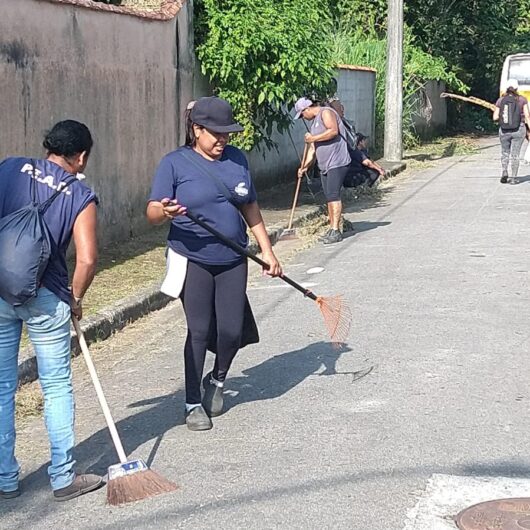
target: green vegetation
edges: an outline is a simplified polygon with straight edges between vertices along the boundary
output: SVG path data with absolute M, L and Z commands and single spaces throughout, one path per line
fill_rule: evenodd
M 415 111 L 419 94 L 423 89 L 427 80 L 440 80 L 460 91 L 468 89 L 449 68 L 445 60 L 441 58 L 433 57 L 416 46 L 410 31 L 408 29 L 405 36 L 404 57 L 404 120 L 405 144 L 409 146 L 416 143 L 413 126 L 413 115 Z M 334 40 L 333 57 L 336 64 L 348 64 L 371 67 L 377 70 L 376 85 L 376 121 L 377 125 L 376 136 L 381 136 L 384 122 L 385 94 L 386 40 L 380 37 L 374 32 L 370 37 L 358 32 L 354 33 L 346 29 L 340 29 Z
M 530 50 L 530 0 L 517 0 L 494 2 L 483 0 L 468 0 L 464 2 L 456 2 L 452 0 L 409 0 L 407 4 L 406 21 L 413 30 L 419 45 L 428 52 L 445 58 L 448 63 L 465 83 L 469 85 L 473 95 L 491 100 L 497 97 L 502 64 L 507 54 Z
M 237 116 L 247 129 L 240 140 L 241 145 L 248 148 L 269 134 L 273 118 L 286 124 L 286 107 L 300 94 L 329 95 L 333 65 L 341 63 L 374 67 L 378 73 L 377 100 L 377 117 L 379 128 L 383 123 L 387 0 L 222 0 L 196 0 L 197 51 L 204 73 L 209 76 L 218 94 L 228 99 L 235 107 Z M 413 104 L 426 81 L 432 79 L 444 81 L 452 89 L 492 100 L 496 98 L 503 59 L 510 53 L 530 50 L 530 0 L 512 0 L 508 2 L 437 0 L 406 0 L 405 73 L 405 117 L 408 144 L 414 141 L 411 118 Z M 451 103 L 466 110 L 457 114 L 474 120 L 485 112 L 476 109 L 467 113 L 466 104 Z
M 311 90 L 321 94 L 328 93 L 333 73 L 329 42 L 332 27 L 326 0 L 200 0 L 197 4 L 197 53 L 203 72 L 209 76 L 219 96 L 226 98 L 234 106 L 237 118 L 246 129 L 239 139 L 240 147 L 251 148 L 259 140 L 270 135 L 273 120 L 280 120 L 280 126 L 287 123 L 283 106 Z

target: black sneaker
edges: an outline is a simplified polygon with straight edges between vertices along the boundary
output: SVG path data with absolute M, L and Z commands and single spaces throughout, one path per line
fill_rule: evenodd
M 69 486 L 53 491 L 53 494 L 56 501 L 66 501 L 97 489 L 103 485 L 103 478 L 97 475 L 89 474 L 81 474 L 76 476 L 73 482 Z
M 330 227 L 325 233 L 321 234 L 318 238 L 318 240 L 322 242 L 323 241 L 329 236 L 332 231 L 332 230 Z
M 501 183 L 507 183 L 508 181 L 508 175 L 507 173 L 503 173 L 500 180 Z
M 342 233 L 338 230 L 332 230 L 328 236 L 324 239 L 322 241 L 324 245 L 337 243 L 342 241 L 343 239 Z
M 204 394 L 202 402 L 204 408 L 207 414 L 211 417 L 215 417 L 222 414 L 224 401 L 223 396 L 223 388 L 216 385 L 211 381 L 211 373 L 210 373 L 204 377 L 203 382 Z
M 196 431 L 203 431 L 212 429 L 213 425 L 210 418 L 205 411 L 202 405 L 201 406 L 197 406 L 186 412 L 186 423 L 189 430 Z
M 7 491 L 0 490 L 0 498 L 3 499 L 12 499 L 17 497 L 21 495 L 20 489 L 19 488 L 15 489 L 17 490 Z

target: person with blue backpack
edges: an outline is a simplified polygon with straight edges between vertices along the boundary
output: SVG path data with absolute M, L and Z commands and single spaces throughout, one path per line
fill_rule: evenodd
M 18 380 L 18 357 L 23 322 L 25 324 L 37 358 L 39 378 L 44 397 L 44 415 L 50 443 L 51 461 L 48 472 L 55 501 L 67 500 L 102 486 L 102 478 L 96 475 L 76 474 L 74 455 L 74 402 L 71 371 L 70 322 L 72 314 L 78 319 L 82 318 L 82 299 L 94 277 L 97 258 L 96 219 L 97 197 L 81 180 L 93 143 L 89 129 L 83 124 L 71 119 L 57 123 L 46 135 L 43 143 L 48 158 L 35 160 L 25 157 L 7 158 L 0 163 L 0 500 L 20 496 L 19 481 L 20 467 L 15 456 L 15 396 Z M 65 254 L 73 236 L 76 249 L 76 263 L 70 288 Z
M 506 91 L 505 95 L 497 100 L 493 116 L 493 120 L 499 122 L 499 136 L 502 150 L 501 155 L 502 173 L 500 182 L 513 184 L 517 183 L 517 179 L 519 166 L 519 159 L 521 148 L 527 133 L 527 126 L 530 130 L 530 113 L 527 99 L 518 93 L 519 85 L 517 79 L 510 79 L 507 83 Z M 510 159 L 512 175 L 509 180 L 508 170 Z

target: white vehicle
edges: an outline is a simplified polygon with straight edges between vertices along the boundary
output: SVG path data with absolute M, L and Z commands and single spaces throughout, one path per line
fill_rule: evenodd
M 505 92 L 507 87 L 506 84 L 509 79 L 516 79 L 519 83 L 519 93 L 530 100 L 530 53 L 518 53 L 520 54 L 509 55 L 505 60 L 502 72 L 500 87 L 500 91 L 501 97 Z

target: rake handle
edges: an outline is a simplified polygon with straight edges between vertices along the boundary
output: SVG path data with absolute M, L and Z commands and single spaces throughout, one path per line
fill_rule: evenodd
M 301 183 L 301 177 L 297 176 L 297 183 L 293 201 L 292 209 L 291 210 L 289 222 L 287 230 L 291 230 L 298 199 Z M 308 148 L 308 144 L 305 142 L 304 147 L 303 155 L 301 161 L 301 166 L 304 166 L 306 160 Z
M 297 176 L 297 183 L 293 201 L 293 203 L 291 211 L 287 230 L 291 230 L 298 199 L 301 183 L 301 178 Z
M 127 463 L 127 458 L 113 419 L 106 399 L 103 392 L 98 376 L 87 345 L 86 340 L 76 317 L 72 314 L 72 321 L 84 359 L 88 368 L 99 402 L 104 414 L 110 433 L 121 463 Z
M 185 214 L 189 219 L 216 237 L 239 254 L 252 260 L 268 271 L 270 265 L 260 258 L 251 253 L 246 249 L 234 242 L 189 211 L 188 210 Z M 307 297 L 315 301 L 317 300 L 317 296 L 311 291 L 305 288 L 287 276 L 283 274 L 279 277 L 288 284 L 296 289 Z

